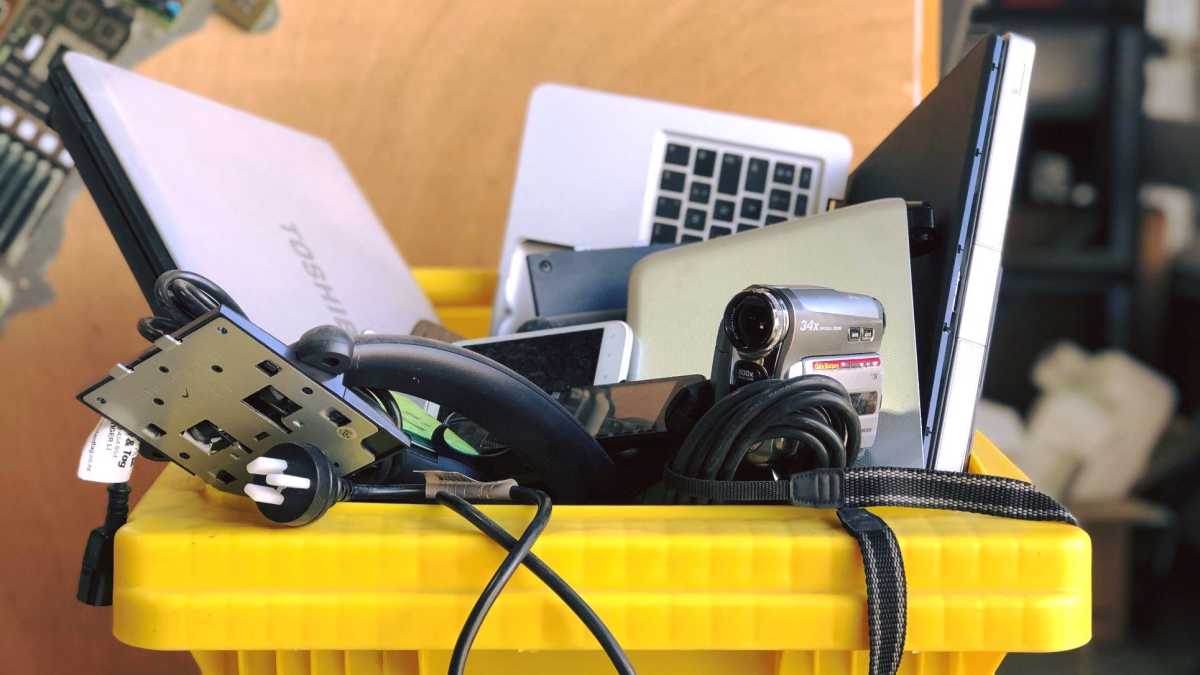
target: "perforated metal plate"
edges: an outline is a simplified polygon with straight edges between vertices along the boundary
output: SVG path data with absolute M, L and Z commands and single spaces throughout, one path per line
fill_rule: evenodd
M 338 473 L 343 475 L 373 462 L 377 456 L 362 443 L 369 438 L 374 449 L 407 446 L 402 433 L 374 419 L 379 415 L 353 393 L 343 390 L 338 377 L 322 383 L 302 372 L 285 358 L 286 348 L 281 343 L 268 347 L 230 316 L 215 314 L 196 322 L 178 339 L 167 335 L 155 342 L 155 348 L 128 366 L 117 364 L 106 379 L 81 394 L 80 400 L 207 482 L 226 491 L 240 493 L 248 479 L 245 464 L 282 441 L 310 443 L 326 452 Z

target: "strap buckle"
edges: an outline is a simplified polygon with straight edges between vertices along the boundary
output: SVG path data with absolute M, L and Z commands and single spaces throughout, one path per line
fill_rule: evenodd
M 843 469 L 826 468 L 807 471 L 789 476 L 790 490 L 789 500 L 793 505 L 823 508 L 838 508 L 844 505 L 844 486 L 845 478 Z

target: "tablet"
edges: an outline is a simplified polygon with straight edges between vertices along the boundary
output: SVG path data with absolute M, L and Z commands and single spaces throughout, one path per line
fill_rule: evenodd
M 924 444 L 929 468 L 958 471 L 964 468 L 972 439 L 974 410 L 981 391 L 1001 269 L 1000 264 L 1035 52 L 1032 41 L 1016 35 L 986 36 L 849 177 L 846 202 L 853 205 L 891 196 L 923 202 L 934 208 L 934 241 L 929 253 L 913 257 L 912 266 Z

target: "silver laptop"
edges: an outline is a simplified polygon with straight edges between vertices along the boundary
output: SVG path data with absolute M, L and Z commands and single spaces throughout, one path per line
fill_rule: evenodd
M 509 333 L 535 315 L 525 256 L 570 247 L 581 249 L 622 247 L 654 243 L 688 243 L 756 229 L 782 221 L 823 211 L 827 200 L 843 196 L 852 150 L 845 135 L 823 130 L 555 84 L 539 85 L 530 100 L 500 265 L 500 278 L 493 315 L 493 333 Z
M 364 330 L 408 334 L 419 319 L 434 319 L 432 307 L 336 151 L 327 141 L 245 113 L 77 53 L 69 53 L 52 73 L 51 85 L 59 102 L 53 107 L 54 122 L 146 296 L 158 275 L 169 269 L 185 269 L 209 277 L 232 294 L 254 322 L 282 341 L 290 342 L 315 325 L 336 324 L 355 334 Z

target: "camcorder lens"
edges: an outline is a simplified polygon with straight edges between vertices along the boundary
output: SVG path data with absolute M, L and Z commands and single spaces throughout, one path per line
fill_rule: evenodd
M 763 351 L 772 347 L 772 337 L 775 330 L 775 315 L 773 306 L 768 299 L 757 293 L 742 293 L 731 302 L 726 318 L 726 331 L 733 346 L 741 352 L 754 352 Z

